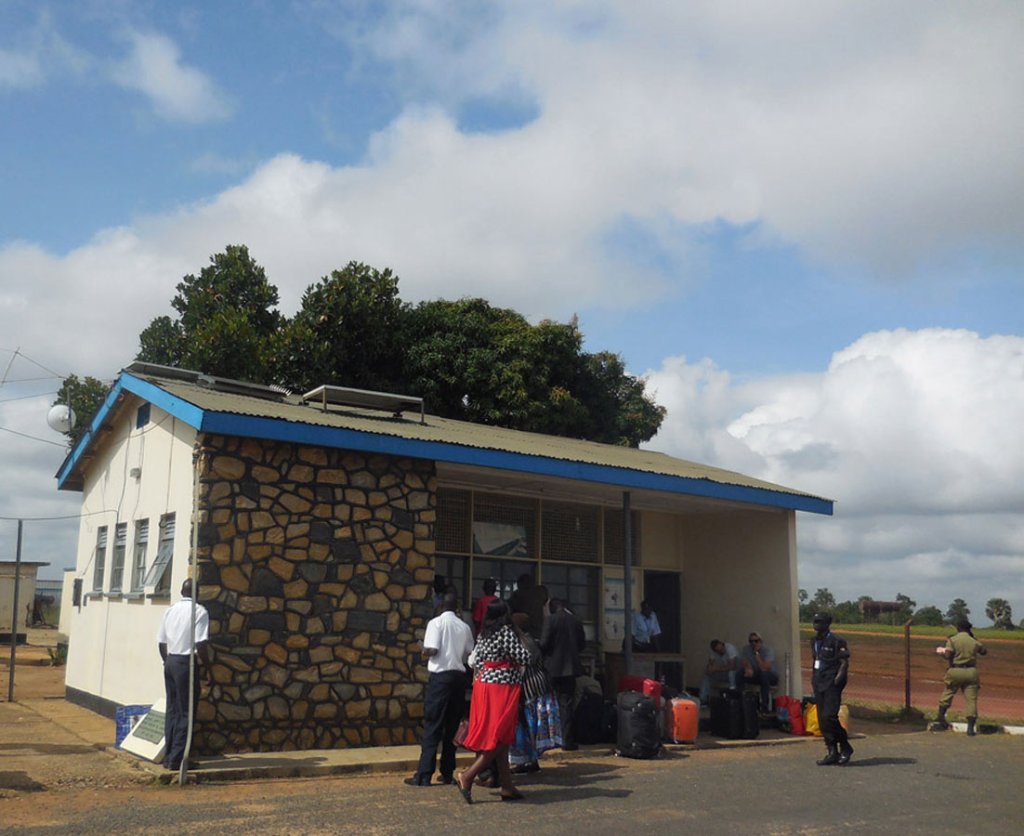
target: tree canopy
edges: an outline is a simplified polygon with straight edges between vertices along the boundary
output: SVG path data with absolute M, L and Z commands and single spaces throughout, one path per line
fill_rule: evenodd
M 395 274 L 353 261 L 308 286 L 296 315 L 289 319 L 277 312 L 278 292 L 244 246 L 234 245 L 211 257 L 209 266 L 179 283 L 171 305 L 177 316 L 159 316 L 141 334 L 137 359 L 305 391 L 323 383 L 421 396 L 433 414 L 518 429 L 631 446 L 652 438 L 667 413 L 647 392 L 644 379 L 628 374 L 621 356 L 609 351 L 585 352 L 578 324 L 544 321 L 534 326 L 515 310 L 499 308 L 480 298 L 402 303 Z
M 70 405 L 76 417 L 76 424 L 65 433 L 71 445 L 75 444 L 88 429 L 93 417 L 103 403 L 109 390 L 107 384 L 95 378 L 88 376 L 81 379 L 75 375 L 71 375 L 63 380 L 53 405 L 62 404 Z
M 1012 608 L 1007 600 L 1000 598 L 992 598 L 986 604 L 986 616 L 993 621 L 993 627 L 1001 629 L 1012 630 L 1017 628 L 1013 623 L 1012 612 Z

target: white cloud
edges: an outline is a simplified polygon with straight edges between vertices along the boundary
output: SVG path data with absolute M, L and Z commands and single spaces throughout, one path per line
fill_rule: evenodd
M 224 119 L 231 114 L 232 109 L 226 97 L 207 76 L 200 71 L 181 62 L 180 50 L 173 40 L 162 34 L 131 32 L 129 38 L 131 49 L 129 56 L 112 70 L 112 80 L 125 88 L 139 91 L 149 98 L 155 111 L 164 119 L 175 122 L 200 123 Z
M 955 597 L 965 597 L 979 615 L 987 598 L 999 595 L 1024 606 L 1024 479 L 1024 447 L 1018 442 L 1024 415 L 1024 337 L 983 336 L 963 330 L 924 329 L 870 333 L 835 354 L 826 372 L 734 382 L 707 359 L 693 365 L 674 357 L 648 377 L 670 414 L 652 446 L 671 454 L 736 469 L 837 501 L 834 519 L 800 515 L 801 584 L 810 589 L 826 585 L 842 599 L 866 594 L 890 600 L 898 591 L 943 608 Z
M 19 44 L 13 48 L 0 48 L 0 89 L 27 89 L 40 87 L 51 79 L 64 75 L 81 76 L 91 65 L 91 60 L 87 54 L 67 41 L 56 29 L 49 14 L 43 10 L 32 26 L 14 33 L 13 39 Z

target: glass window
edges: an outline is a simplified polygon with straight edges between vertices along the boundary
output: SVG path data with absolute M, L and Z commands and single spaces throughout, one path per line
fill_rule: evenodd
M 131 587 L 132 591 L 141 591 L 145 576 L 148 542 L 149 520 L 145 519 L 136 522 L 135 537 L 132 566 Z
M 473 572 L 472 587 L 476 596 L 482 594 L 482 582 L 487 578 L 494 578 L 497 583 L 496 595 L 504 600 L 508 599 L 516 587 L 519 576 L 526 573 L 536 575 L 536 566 L 533 562 L 516 560 L 487 558 L 473 558 Z
M 164 594 L 169 592 L 171 576 L 170 568 L 172 563 L 175 531 L 175 514 L 162 515 L 160 522 L 160 538 L 156 557 L 145 578 L 144 586 L 154 586 L 155 594 Z
M 459 598 L 460 604 L 464 607 L 468 606 L 469 602 L 467 598 L 467 569 L 468 559 L 462 556 L 444 555 L 437 555 L 435 561 L 435 576 L 444 576 L 447 585 L 454 586 Z
M 100 526 L 97 532 L 97 541 L 95 549 L 94 558 L 93 591 L 102 593 L 104 584 L 105 564 L 108 535 L 108 530 L 107 526 Z
M 127 538 L 127 523 L 117 523 L 115 530 L 115 537 L 112 560 L 112 568 L 110 582 L 110 592 L 121 592 L 122 588 Z
M 566 606 L 583 624 L 587 640 L 592 641 L 597 639 L 599 588 L 600 571 L 598 567 L 574 566 L 545 564 L 542 569 L 542 584 L 547 588 L 551 598 L 559 598 L 566 602 Z
M 149 423 L 150 419 L 151 406 L 149 403 L 145 403 L 138 408 L 136 415 L 136 421 L 135 425 L 137 429 L 144 427 Z

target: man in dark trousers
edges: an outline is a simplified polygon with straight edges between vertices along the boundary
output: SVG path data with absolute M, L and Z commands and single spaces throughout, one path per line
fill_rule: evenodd
M 825 758 L 818 760 L 817 765 L 847 765 L 854 751 L 850 745 L 846 731 L 840 723 L 838 717 L 843 691 L 847 681 L 850 652 L 846 640 L 831 632 L 832 615 L 825 613 L 818 613 L 813 616 L 814 637 L 811 642 L 813 665 L 811 680 L 817 708 L 818 719 L 827 749 Z
M 179 770 L 184 756 L 189 730 L 189 669 L 192 644 L 211 684 L 212 678 L 208 647 L 209 617 L 205 606 L 195 604 L 194 636 L 190 637 L 193 605 L 193 579 L 187 578 L 181 586 L 181 599 L 165 612 L 158 635 L 158 648 L 164 663 L 164 673 L 166 704 L 165 723 L 165 753 L 164 766 L 171 770 Z M 192 701 L 193 711 L 199 695 L 199 671 L 197 666 L 193 680 Z
M 550 603 L 550 616 L 544 623 L 540 646 L 545 659 L 545 667 L 551 677 L 553 689 L 558 700 L 563 740 L 563 749 L 571 751 L 577 749 L 573 724 L 576 678 L 583 673 L 579 655 L 585 645 L 585 636 L 582 626 L 574 614 L 565 609 L 562 599 L 553 598 Z
M 448 591 L 442 596 L 440 614 L 428 622 L 423 641 L 422 658 L 427 662 L 429 674 L 426 690 L 424 712 L 424 727 L 420 759 L 416 774 L 403 780 L 410 786 L 430 786 L 436 763 L 438 746 L 442 749 L 439 784 L 451 784 L 456 763 L 456 748 L 453 738 L 465 711 L 465 692 L 468 682 L 466 663 L 474 645 L 471 629 L 456 613 L 458 602 L 457 593 Z

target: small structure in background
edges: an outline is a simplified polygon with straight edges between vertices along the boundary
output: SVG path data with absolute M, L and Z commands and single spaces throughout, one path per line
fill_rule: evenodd
M 27 627 L 32 626 L 37 590 L 37 574 L 39 567 L 50 565 L 46 562 L 22 561 L 18 562 L 12 561 L 0 561 L 0 642 L 9 643 L 15 622 L 15 599 L 18 603 L 17 619 L 15 631 L 18 643 L 25 643 Z

